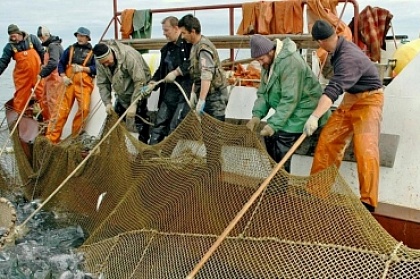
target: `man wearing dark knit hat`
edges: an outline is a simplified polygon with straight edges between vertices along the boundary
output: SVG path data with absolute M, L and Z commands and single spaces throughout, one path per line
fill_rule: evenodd
M 34 91 L 35 99 L 39 102 L 43 97 L 43 81 L 37 79 L 44 55 L 44 49 L 39 40 L 35 35 L 26 33 L 25 31 L 20 30 L 18 26 L 14 24 L 10 24 L 7 29 L 9 37 L 9 41 L 3 49 L 3 53 L 0 59 L 0 76 L 8 66 L 12 58 L 16 61 L 13 76 L 15 87 L 15 91 L 13 99 L 13 109 L 20 113 L 27 107 L 28 100 L 31 96 L 32 91 Z M 40 103 L 41 107 L 42 109 L 42 103 Z
M 246 125 L 252 132 L 260 123 L 261 119 L 267 117 L 270 108 L 274 110 L 274 114 L 268 117 L 267 122 L 259 134 L 264 137 L 267 150 L 271 157 L 277 162 L 281 160 L 301 135 L 305 122 L 314 110 L 321 95 L 322 90 L 317 78 L 297 51 L 297 46 L 291 39 L 287 38 L 282 41 L 276 39 L 274 43 L 266 37 L 257 34 L 252 36 L 250 41 L 251 57 L 257 60 L 262 65 L 261 82 L 257 94 L 257 98 L 254 104 L 252 112 L 252 118 Z M 290 172 L 290 159 L 284 165 L 285 170 Z M 320 122 L 325 123 L 328 116 L 327 112 Z
M 383 104 L 384 100 L 382 84 L 376 67 L 357 45 L 337 35 L 333 27 L 326 20 L 317 20 L 312 27 L 312 37 L 319 42 L 320 47 L 331 54 L 331 63 L 334 69 L 334 74 L 325 89 L 316 108 L 312 113 L 304 127 L 304 133 L 310 136 L 318 128 L 318 119 L 325 114 L 340 95 L 344 94 L 344 98 L 339 106 L 334 112 L 321 132 L 316 149 L 310 174 L 318 173 L 333 164 L 339 169 L 348 141 L 353 140 L 355 155 L 357 161 L 361 200 L 369 211 L 374 211 L 378 201 L 379 161 L 378 141 Z M 312 183 L 312 192 L 319 192 L 328 193 L 329 189 L 317 189 L 318 183 Z
M 147 143 L 149 138 L 149 130 L 148 119 L 147 100 L 146 95 L 152 92 L 145 92 L 145 88 L 151 77 L 150 70 L 146 62 L 140 53 L 130 46 L 126 45 L 114 40 L 111 40 L 106 43 L 99 43 L 94 46 L 93 51 L 97 67 L 97 84 L 102 101 L 108 114 L 112 114 L 113 109 L 120 117 L 127 111 L 125 118 L 128 129 L 138 133 L 138 139 L 144 143 Z M 115 98 L 114 107 L 112 104 L 111 87 L 115 92 Z M 138 96 L 142 96 L 139 101 Z

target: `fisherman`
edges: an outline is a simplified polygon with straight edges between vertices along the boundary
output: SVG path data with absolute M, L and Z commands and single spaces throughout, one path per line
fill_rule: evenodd
M 16 61 L 13 76 L 15 87 L 15 91 L 13 99 L 13 109 L 19 113 L 23 112 L 26 108 L 29 98 L 33 97 L 40 102 L 42 108 L 43 82 L 38 76 L 44 55 L 44 50 L 39 40 L 35 35 L 27 33 L 14 24 L 10 24 L 8 27 L 9 41 L 4 48 L 2 56 L 0 59 L 0 75 L 3 73 L 9 64 L 12 58 Z M 31 96 L 32 90 L 33 92 L 35 96 Z
M 257 97 L 252 110 L 252 119 L 245 125 L 253 132 L 260 124 L 262 118 L 266 117 L 271 107 L 275 110 L 274 114 L 267 119 L 267 123 L 263 128 L 259 134 L 264 137 L 267 151 L 276 162 L 280 162 L 293 145 L 299 138 L 302 134 L 302 130 L 306 121 L 315 108 L 322 93 L 322 89 L 318 80 L 309 67 L 298 52 L 296 45 L 291 39 L 287 38 L 282 41 L 276 39 L 274 42 L 263 36 L 258 34 L 252 36 L 250 41 L 251 57 L 255 59 L 259 62 L 262 68 L 261 75 L 261 82 L 257 93 Z M 284 165 L 284 169 L 289 173 L 291 162 L 289 158 Z M 321 120 L 321 125 L 325 124 L 330 113 L 325 113 Z
M 217 119 L 223 121 L 225 120 L 225 112 L 228 100 L 227 82 L 225 73 L 222 69 L 218 53 L 216 48 L 210 40 L 201 34 L 201 28 L 200 21 L 192 15 L 188 14 L 181 18 L 178 23 L 183 39 L 193 44 L 190 56 L 190 75 L 193 81 L 192 91 L 190 101 L 192 104 L 198 99 L 195 108 L 196 112 L 201 115 L 205 112 Z
M 312 37 L 319 43 L 320 47 L 332 54 L 331 60 L 334 70 L 334 75 L 329 81 L 317 106 L 307 121 L 304 127 L 304 133 L 309 136 L 313 134 L 318 127 L 318 119 L 325 114 L 341 94 L 345 93 L 340 106 L 334 111 L 321 133 L 317 145 L 311 170 L 311 174 L 318 173 L 333 164 L 339 169 L 343 156 L 344 150 L 351 139 L 353 140 L 355 156 L 357 161 L 361 201 L 369 211 L 373 212 L 378 203 L 379 163 L 379 156 L 378 143 L 384 98 L 382 84 L 377 69 L 367 56 L 362 52 L 358 46 L 337 35 L 333 27 L 326 20 L 317 20 L 312 27 Z
M 94 55 L 97 62 L 97 84 L 103 104 L 105 105 L 107 114 L 110 115 L 113 110 L 121 117 L 128 108 L 125 118 L 128 129 L 133 130 L 132 123 L 134 123 L 136 132 L 138 132 L 138 139 L 144 143 L 148 143 L 149 135 L 148 115 L 147 104 L 147 95 L 152 92 L 146 88 L 151 76 L 149 67 L 142 56 L 138 51 L 131 47 L 114 40 L 110 40 L 107 44 L 103 43 L 96 44 L 93 49 Z M 114 109 L 112 103 L 111 88 L 115 91 L 116 97 Z M 142 96 L 137 104 L 131 105 L 141 94 Z
M 58 101 L 60 95 L 64 97 L 65 87 L 58 73 L 58 65 L 60 58 L 64 51 L 61 44 L 62 40 L 57 36 L 51 35 L 50 30 L 44 26 L 38 26 L 37 35 L 45 48 L 44 63 L 39 74 L 38 79 L 44 78 L 44 94 L 43 94 L 46 104 L 43 108 L 47 110 L 43 115 L 47 115 L 47 117 L 43 117 L 43 121 L 50 125 L 53 123 L 49 123 L 50 119 L 55 123 L 58 107 L 60 103 Z M 51 131 L 51 128 L 47 130 Z
M 46 137 L 53 143 L 59 143 L 63 129 L 75 100 L 77 100 L 78 106 L 78 110 L 73 120 L 72 131 L 72 136 L 75 137 L 82 133 L 85 126 L 90 109 L 91 94 L 94 86 L 94 77 L 96 74 L 96 66 L 93 57 L 92 47 L 89 42 L 91 39 L 90 34 L 90 30 L 84 27 L 80 27 L 73 35 L 77 38 L 77 42 L 65 49 L 59 61 L 58 67 L 58 71 L 66 88 L 65 96 L 59 105 L 57 117 L 57 122 L 53 125 L 49 126 Z
M 168 42 L 160 51 L 161 57 L 159 66 L 148 85 L 153 88 L 157 81 L 164 79 L 166 83 L 159 84 L 160 91 L 159 102 L 159 107 L 154 127 L 152 129 L 149 144 L 154 144 L 158 143 L 175 130 L 175 129 L 185 117 L 189 111 L 188 101 L 192 87 L 192 83 L 189 74 L 189 58 L 192 44 L 183 39 L 178 24 L 178 18 L 170 16 L 163 19 L 161 23 L 164 36 L 167 38 Z M 185 97 L 178 87 L 172 83 L 175 81 L 179 84 L 187 95 Z

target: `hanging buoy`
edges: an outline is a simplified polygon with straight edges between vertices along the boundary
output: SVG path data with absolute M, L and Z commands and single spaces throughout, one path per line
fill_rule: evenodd
M 395 76 L 396 75 L 398 75 L 411 61 L 420 51 L 420 39 L 417 39 L 410 42 L 404 44 L 399 47 L 395 52 L 392 59 L 396 59 L 396 65 L 394 69 Z

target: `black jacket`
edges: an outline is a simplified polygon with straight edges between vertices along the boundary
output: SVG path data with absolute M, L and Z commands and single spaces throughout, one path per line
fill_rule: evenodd
M 160 63 L 158 68 L 153 75 L 152 80 L 157 81 L 162 79 L 171 71 L 179 66 L 184 76 L 178 76 L 176 80 L 183 88 L 188 97 L 191 91 L 192 85 L 191 79 L 189 73 L 189 58 L 192 45 L 193 44 L 186 42 L 180 35 L 176 43 L 169 42 L 160 50 L 161 54 Z M 171 91 L 179 92 L 179 90 L 175 84 L 160 83 L 159 86 L 161 94 L 160 93 L 159 105 L 161 102 L 163 97 L 167 91 Z

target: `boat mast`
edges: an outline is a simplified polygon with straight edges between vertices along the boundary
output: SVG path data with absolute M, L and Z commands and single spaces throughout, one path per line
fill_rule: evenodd
M 117 12 L 118 14 L 117 4 L 117 0 L 113 0 L 113 12 L 114 28 L 114 39 L 117 40 L 118 40 L 118 19 Z

